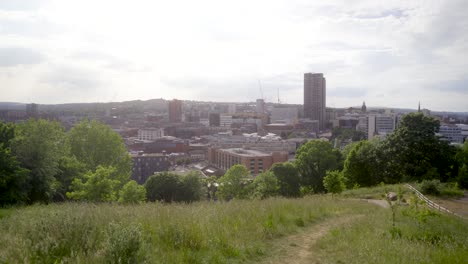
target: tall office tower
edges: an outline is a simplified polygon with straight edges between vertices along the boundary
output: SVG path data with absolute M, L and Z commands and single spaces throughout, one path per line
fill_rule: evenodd
M 182 120 L 182 101 L 175 99 L 174 99 L 168 103 L 169 108 L 169 121 L 173 123 L 181 122 Z
M 313 120 L 319 120 L 319 130 L 325 130 L 326 108 L 326 79 L 324 78 L 322 73 L 304 73 L 304 116 Z

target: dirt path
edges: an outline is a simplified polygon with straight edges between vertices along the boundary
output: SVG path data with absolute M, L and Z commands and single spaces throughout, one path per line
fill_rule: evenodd
M 354 220 L 364 215 L 355 215 L 353 216 L 347 216 L 339 218 L 334 218 L 310 227 L 298 234 L 292 235 L 281 240 L 281 245 L 273 249 L 273 253 L 271 257 L 260 262 L 266 264 L 278 264 L 282 263 L 295 264 L 306 264 L 317 263 L 317 257 L 311 249 L 314 244 L 322 237 L 327 234 L 330 230 L 339 226 L 343 228 Z

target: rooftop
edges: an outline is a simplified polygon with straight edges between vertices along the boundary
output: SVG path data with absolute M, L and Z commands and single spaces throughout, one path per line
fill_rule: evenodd
M 234 154 L 245 157 L 251 157 L 266 156 L 270 156 L 270 154 L 261 151 L 255 150 L 246 149 L 240 148 L 231 148 L 229 149 L 221 149 L 221 151 L 230 152 L 228 153 Z

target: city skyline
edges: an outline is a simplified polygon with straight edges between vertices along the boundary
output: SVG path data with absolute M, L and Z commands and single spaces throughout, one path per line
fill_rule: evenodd
M 303 73 L 308 72 L 322 72 L 327 78 L 327 107 L 357 106 L 365 100 L 371 106 L 402 108 L 415 108 L 420 100 L 422 107 L 437 111 L 468 112 L 468 72 L 468 42 L 466 38 L 468 30 L 468 19 L 464 13 L 468 4 L 463 1 L 426 1 L 422 2 L 386 1 L 385 5 L 372 1 L 316 3 L 305 1 L 238 1 L 234 3 L 177 1 L 172 3 L 154 1 L 122 2 L 109 1 L 5 0 L 0 2 L 0 101 L 47 104 L 124 101 L 157 98 L 228 102 L 250 102 L 263 97 L 268 102 L 277 102 L 278 92 L 281 102 L 292 104 L 303 104 Z

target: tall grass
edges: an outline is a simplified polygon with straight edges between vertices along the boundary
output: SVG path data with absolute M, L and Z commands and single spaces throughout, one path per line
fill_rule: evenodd
M 342 197 L 350 198 L 371 199 L 383 199 L 383 195 L 387 192 L 393 192 L 398 193 L 399 189 L 403 194 L 408 194 L 412 192 L 402 184 L 394 184 L 392 185 L 379 185 L 371 187 L 364 187 L 355 189 L 351 189 L 347 190 L 342 193 Z
M 348 214 L 368 209 L 369 205 L 355 201 L 340 201 L 324 196 L 315 196 L 302 199 L 277 199 L 245 201 L 233 201 L 226 203 L 217 203 L 203 202 L 191 204 L 166 204 L 150 203 L 138 205 L 96 204 L 73 203 L 63 204 L 39 205 L 18 209 L 0 220 L 0 263 L 21 263 L 25 262 L 44 263 L 109 263 L 216 263 L 239 262 L 260 257 L 267 252 L 266 241 L 294 232 L 303 226 L 342 214 Z
M 390 210 L 382 208 L 375 208 L 374 212 L 358 219 L 356 223 L 345 228 L 341 227 L 334 229 L 318 242 L 313 250 L 320 255 L 319 263 L 441 263 L 467 263 L 468 257 L 468 222 L 453 216 L 438 214 L 433 215 L 423 220 L 408 216 L 409 207 L 403 207 L 398 209 L 396 217 L 396 226 L 400 231 L 398 236 L 392 236 L 390 231 L 392 227 Z

